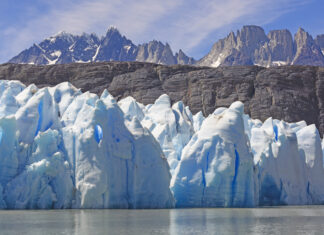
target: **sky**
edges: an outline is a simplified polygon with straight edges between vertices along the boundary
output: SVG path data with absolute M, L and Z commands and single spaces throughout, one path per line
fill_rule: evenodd
M 0 63 L 4 63 L 23 50 L 60 31 L 64 31 L 75 34 L 88 33 L 95 33 L 99 36 L 103 36 L 111 25 L 118 28 L 120 32 L 136 44 L 147 42 L 155 39 L 170 44 L 174 52 L 181 49 L 188 55 L 198 59 L 205 55 L 216 41 L 226 36 L 229 32 L 238 30 L 244 25 L 258 25 L 264 28 L 266 33 L 274 29 L 289 29 L 294 35 L 301 26 L 314 37 L 319 34 L 324 34 L 324 0 L 135 0 L 21 0 L 0 0 Z

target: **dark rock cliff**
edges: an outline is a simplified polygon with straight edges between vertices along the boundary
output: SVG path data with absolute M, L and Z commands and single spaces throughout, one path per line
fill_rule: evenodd
M 44 66 L 13 64 L 6 64 L 0 65 L 0 79 L 13 80 L 19 80 L 28 85 L 33 83 L 40 87 L 54 85 L 67 80 L 83 91 L 89 91 L 99 94 L 106 88 L 118 99 L 131 95 L 144 104 L 153 103 L 161 94 L 166 93 L 170 96 L 172 101 L 182 100 L 189 106 L 193 113 L 203 110 L 205 116 L 214 111 L 217 107 L 228 106 L 234 101 L 239 100 L 245 103 L 245 112 L 258 119 L 264 120 L 270 117 L 291 122 L 304 120 L 309 124 L 315 123 L 323 135 L 324 131 L 324 68 L 309 66 L 287 66 L 266 68 L 255 66 L 243 66 L 221 67 L 216 68 L 176 65 L 172 66 L 135 62 L 99 62 L 101 63 L 75 64 L 68 64 Z

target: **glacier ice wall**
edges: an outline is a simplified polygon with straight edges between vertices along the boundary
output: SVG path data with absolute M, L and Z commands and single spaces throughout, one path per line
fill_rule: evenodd
M 162 148 L 167 158 L 171 168 L 172 178 L 170 186 L 175 198 L 177 207 L 242 207 L 288 205 L 324 204 L 323 155 L 320 137 L 315 125 L 307 126 L 304 121 L 296 123 L 288 123 L 270 118 L 263 123 L 258 120 L 253 120 L 247 115 L 243 114 L 243 103 L 235 102 L 228 108 L 219 108 L 206 118 L 200 112 L 193 116 L 188 108 L 183 106 L 182 101 L 171 106 L 168 95 L 162 95 L 154 104 L 145 106 L 136 102 L 133 98 L 128 97 L 118 102 L 126 116 L 139 117 L 143 125 L 150 129 Z M 182 141 L 173 141 L 181 138 Z
M 139 121 L 135 118 L 125 119 L 123 113 L 113 98 L 105 91 L 100 98 L 94 94 L 81 92 L 68 83 L 63 83 L 51 88 L 38 89 L 33 85 L 26 87 L 18 82 L 1 81 L 0 86 L 0 190 L 0 207 L 17 209 L 76 208 L 170 208 L 174 206 L 174 199 L 169 187 L 171 177 L 168 164 L 159 145 L 149 131 L 143 128 Z
M 17 81 L 0 81 L 0 208 L 25 209 L 70 208 L 160 208 L 185 207 L 243 207 L 287 205 L 324 204 L 324 192 L 323 145 L 315 125 L 307 126 L 305 122 L 288 123 L 270 118 L 263 122 L 252 119 L 243 113 L 244 108 L 242 102 L 235 102 L 228 108 L 218 108 L 206 118 L 201 111 L 194 116 L 181 100 L 172 105 L 168 95 L 162 95 L 152 104 L 145 106 L 128 97 L 118 102 L 105 90 L 100 97 L 88 92 L 83 93 L 68 83 L 62 83 L 56 86 L 39 89 L 34 85 L 26 86 Z
M 238 102 L 232 104 L 230 108 L 222 112 L 218 115 L 213 115 L 206 119 L 203 123 L 200 130 L 194 135 L 183 151 L 180 164 L 176 169 L 172 180 L 171 187 L 177 201 L 177 206 L 184 207 L 232 207 L 255 206 L 254 191 L 254 187 L 253 156 L 248 147 L 247 142 L 247 138 L 244 134 L 244 126 L 242 117 L 243 111 L 243 104 Z

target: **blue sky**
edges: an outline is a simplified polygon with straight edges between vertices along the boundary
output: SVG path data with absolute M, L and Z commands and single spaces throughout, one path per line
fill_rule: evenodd
M 101 37 L 110 25 L 116 26 L 119 30 L 136 44 L 146 42 L 155 39 L 169 43 L 174 51 L 181 48 L 189 55 L 198 59 L 208 52 L 214 42 L 225 36 L 231 31 L 235 31 L 248 24 L 259 25 L 265 29 L 266 33 L 270 30 L 287 28 L 294 34 L 301 26 L 313 36 L 324 33 L 324 0 L 184 0 L 86 0 L 0 0 L 0 63 L 4 63 L 21 51 L 31 46 L 34 42 L 38 42 L 62 30 L 76 34 L 84 32 L 94 32 Z

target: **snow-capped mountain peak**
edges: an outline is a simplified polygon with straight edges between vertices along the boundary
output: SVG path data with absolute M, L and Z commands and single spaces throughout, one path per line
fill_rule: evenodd
M 81 63 L 103 61 L 138 61 L 165 64 L 194 64 L 194 59 L 187 56 L 183 53 L 179 59 L 177 55 L 174 55 L 169 44 L 168 43 L 164 44 L 162 42 L 154 41 L 137 46 L 123 35 L 120 32 L 115 26 L 110 26 L 104 36 L 100 38 L 95 34 L 90 34 L 84 33 L 80 35 L 75 35 L 62 31 L 57 33 L 38 44 L 34 44 L 33 46 L 11 59 L 9 62 L 14 63 L 37 64 L 47 65 L 54 64 L 60 64 L 77 62 Z
M 262 27 L 251 25 L 247 25 L 235 33 L 231 32 L 224 38 L 217 41 L 212 47 L 209 53 L 197 62 L 192 57 L 188 57 L 182 50 L 174 54 L 169 44 L 155 40 L 137 45 L 120 33 L 120 31 L 114 26 L 110 26 L 104 36 L 100 37 L 94 34 L 87 34 L 75 35 L 62 31 L 52 36 L 22 52 L 10 60 L 11 63 L 50 64 L 60 64 L 78 62 L 117 61 L 135 61 L 146 62 L 170 65 L 175 64 L 195 64 L 199 66 L 208 66 L 213 67 L 239 65 L 256 65 L 266 67 L 288 65 L 307 65 L 324 66 L 324 35 L 319 35 L 314 39 L 304 29 L 300 28 L 293 38 L 290 31 L 286 29 L 280 30 L 271 30 L 267 35 Z

